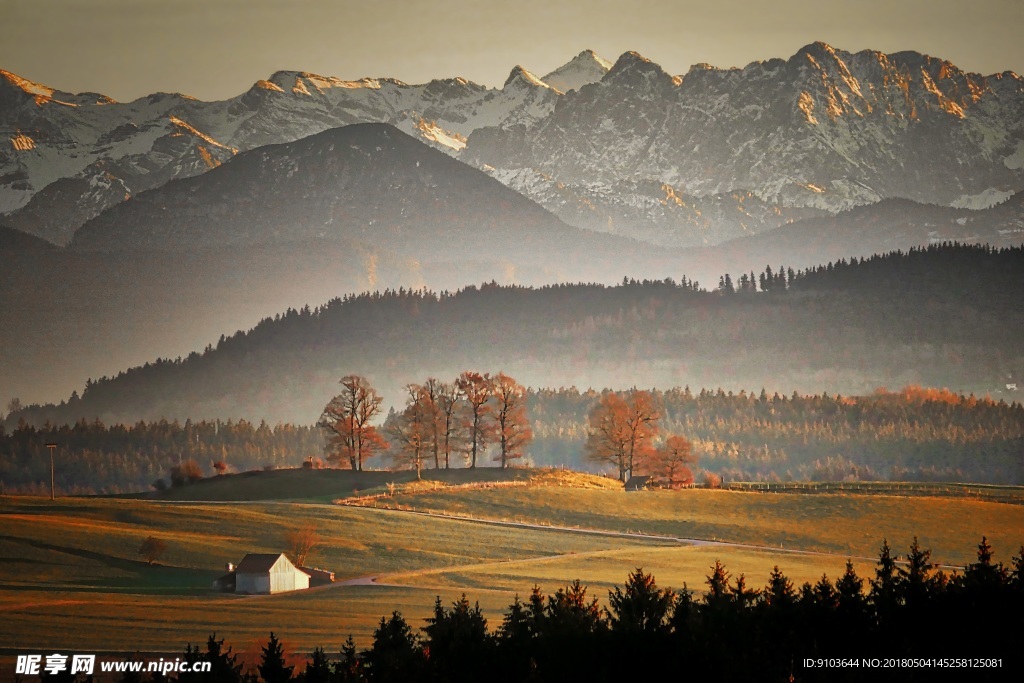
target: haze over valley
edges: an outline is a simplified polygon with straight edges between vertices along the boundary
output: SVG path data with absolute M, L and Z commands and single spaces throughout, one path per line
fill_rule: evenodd
M 302 72 L 277 72 L 236 98 L 212 103 L 165 93 L 122 104 L 100 95 L 65 93 L 5 71 L 0 85 L 0 127 L 12 133 L 0 156 L 0 225 L 0 248 L 8 265 L 0 281 L 3 361 L 0 385 L 23 402 L 59 401 L 94 379 L 160 358 L 184 356 L 289 308 L 315 307 L 346 293 L 422 287 L 438 292 L 491 281 L 520 285 L 684 278 L 714 290 L 721 276 L 781 267 L 798 269 L 946 241 L 1010 246 L 1024 241 L 1024 219 L 1017 194 L 1022 181 L 1021 77 L 1009 72 L 987 76 L 962 72 L 949 62 L 913 53 L 847 52 L 816 42 L 788 57 L 728 70 L 699 65 L 674 77 L 635 52 L 610 61 L 586 50 L 542 78 L 517 65 L 502 88 L 486 88 L 458 78 L 413 85 L 385 78 L 350 81 Z M 967 391 L 999 386 L 978 381 L 953 387 Z

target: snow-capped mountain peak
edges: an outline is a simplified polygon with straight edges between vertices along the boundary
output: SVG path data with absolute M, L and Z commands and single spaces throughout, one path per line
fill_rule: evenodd
M 636 80 L 642 80 L 652 83 L 656 82 L 665 85 L 679 85 L 682 81 L 681 77 L 675 77 L 668 74 L 657 64 L 634 51 L 628 51 L 619 57 L 602 80 L 608 82 L 632 82 Z
M 1012 72 L 987 77 L 965 72 L 948 62 L 917 53 L 846 52 L 818 41 L 792 55 L 727 70 L 699 64 L 677 78 L 636 52 L 626 52 L 612 64 L 588 49 L 542 78 L 517 65 L 501 88 L 490 88 L 455 77 L 414 85 L 383 77 L 346 80 L 300 71 L 279 71 L 233 99 L 204 103 L 181 95 L 157 94 L 120 105 L 98 95 L 65 93 L 0 71 L 0 130 L 10 131 L 0 158 L 0 216 L 5 224 L 61 243 L 90 216 L 170 180 L 204 173 L 242 150 L 300 139 L 331 128 L 364 122 L 385 122 L 490 174 L 542 204 L 573 225 L 649 239 L 653 231 L 664 244 L 705 244 L 770 229 L 789 221 L 890 198 L 968 207 L 980 206 L 1024 188 L 1024 82 Z
M 41 107 L 50 103 L 74 107 L 81 105 L 100 104 L 111 104 L 116 102 L 111 98 L 93 93 L 72 94 L 63 92 L 21 77 L 16 74 L 0 69 L 0 103 L 2 103 L 4 90 L 20 93 L 24 97 L 31 97 L 36 105 Z
M 612 67 L 612 63 L 602 58 L 589 49 L 580 53 L 570 61 L 542 78 L 544 82 L 562 92 L 567 92 L 601 80 Z
M 511 71 L 504 84 L 502 90 L 507 89 L 510 85 L 520 83 L 533 87 L 552 88 L 553 86 L 547 82 L 539 78 L 529 71 L 517 64 Z M 562 91 L 558 88 L 554 88 L 557 90 Z

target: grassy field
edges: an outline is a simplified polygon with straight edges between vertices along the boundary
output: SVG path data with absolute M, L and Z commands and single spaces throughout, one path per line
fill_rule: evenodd
M 385 490 L 387 483 L 407 484 L 416 480 L 414 471 L 371 471 L 355 472 L 350 470 L 328 469 L 319 470 L 299 468 L 268 471 L 255 471 L 211 477 L 185 487 L 170 489 L 162 493 L 136 494 L 125 497 L 146 499 L 204 501 L 246 501 L 269 500 L 315 502 L 329 502 L 338 498 Z M 516 469 L 481 468 L 475 469 L 427 470 L 423 472 L 423 480 L 456 484 L 519 480 L 524 481 L 535 475 L 532 470 Z
M 175 650 L 214 631 L 241 643 L 279 630 L 298 647 L 339 646 L 350 632 L 365 643 L 380 617 L 398 608 L 416 620 L 426 616 L 437 592 L 413 587 L 337 586 L 288 595 L 245 597 L 212 593 L 209 587 L 226 562 L 237 562 L 248 552 L 279 552 L 287 531 L 310 520 L 324 539 L 309 558 L 311 563 L 334 570 L 339 580 L 381 573 L 473 565 L 482 562 L 521 560 L 564 554 L 651 546 L 655 541 L 600 537 L 546 530 L 514 530 L 458 520 L 441 520 L 377 510 L 322 504 L 270 503 L 184 503 L 110 499 L 49 499 L 0 497 L 0 558 L 0 648 L 9 652 L 51 646 L 118 651 L 128 649 Z M 136 556 L 139 545 L 149 534 L 164 540 L 169 549 L 160 566 L 149 567 Z M 498 610 L 512 600 L 492 597 L 489 609 Z M 456 599 L 460 590 L 443 591 L 444 599 Z
M 721 559 L 732 575 L 745 574 L 749 586 L 762 587 L 776 564 L 796 583 L 840 575 L 849 556 L 862 577 L 871 577 L 881 539 L 887 536 L 896 553 L 904 553 L 914 535 L 934 551 L 934 561 L 958 566 L 971 561 L 982 533 L 990 537 L 998 560 L 1006 562 L 1024 540 L 1024 506 L 968 499 L 820 493 L 810 496 L 702 490 L 625 492 L 608 480 L 575 474 L 484 471 L 473 478 L 463 470 L 425 483 L 381 473 L 293 470 L 217 479 L 173 492 L 186 500 L 0 498 L 0 654 L 60 648 L 76 650 L 176 652 L 214 632 L 244 651 L 273 630 L 292 648 L 306 651 L 319 644 L 335 652 L 350 633 L 365 647 L 380 617 L 399 609 L 415 628 L 423 624 L 437 594 L 448 603 L 464 592 L 480 602 L 493 628 L 516 593 L 524 597 L 535 584 L 548 594 L 578 577 L 601 599 L 637 565 L 655 574 L 659 584 L 702 591 L 711 565 Z M 286 532 L 309 522 L 314 523 L 323 539 L 308 562 L 335 571 L 339 580 L 372 575 L 389 585 L 337 585 L 275 596 L 236 596 L 211 592 L 209 587 L 226 562 L 238 562 L 246 552 L 281 552 Z M 555 528 L 538 529 L 380 509 L 396 507 L 468 517 L 711 540 L 710 544 L 694 545 L 651 538 L 590 534 Z M 169 550 L 158 566 L 149 567 L 136 556 L 140 542 L 151 534 L 165 541 Z M 354 495 L 368 508 L 320 502 Z M 231 497 L 244 495 L 265 500 L 232 503 Z M 274 497 L 306 502 L 270 501 Z
M 614 586 L 622 586 L 627 571 L 639 566 L 656 577 L 659 585 L 681 589 L 684 585 L 699 596 L 706 590 L 705 579 L 716 560 L 723 560 L 731 576 L 745 575 L 749 586 L 756 588 L 765 585 L 774 566 L 783 567 L 786 574 L 797 586 L 806 581 L 814 583 L 825 573 L 834 580 L 845 571 L 845 558 L 832 555 L 820 556 L 757 549 L 689 546 L 685 547 L 646 547 L 627 550 L 609 550 L 537 560 L 485 564 L 453 570 L 439 570 L 394 575 L 388 579 L 438 590 L 458 588 L 473 596 L 495 591 L 526 593 L 523 589 L 535 585 L 549 595 L 573 578 L 580 578 L 594 594 L 603 599 Z M 871 562 L 854 560 L 855 568 L 861 576 L 871 575 Z
M 440 489 L 425 491 L 396 491 L 396 495 L 371 501 L 374 505 L 480 518 L 542 523 L 584 528 L 639 532 L 686 538 L 711 539 L 747 544 L 876 558 L 884 537 L 898 554 L 904 552 L 916 534 L 923 546 L 932 549 L 935 561 L 958 566 L 975 560 L 976 544 L 987 534 L 999 561 L 1008 562 L 1024 540 L 1024 505 L 941 496 L 828 493 L 809 495 L 756 493 L 703 489 L 626 492 L 616 488 L 529 486 L 502 489 Z

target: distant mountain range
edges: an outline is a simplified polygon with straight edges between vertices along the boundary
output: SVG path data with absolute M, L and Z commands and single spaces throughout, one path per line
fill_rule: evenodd
M 77 228 L 110 207 L 174 179 L 204 174 L 244 150 L 301 139 L 330 128 L 363 122 L 386 122 L 482 170 L 542 205 L 570 225 L 627 236 L 665 246 L 708 245 L 889 198 L 967 208 L 986 208 L 1024 187 L 1024 81 L 1011 72 L 986 77 L 963 72 L 948 62 L 914 53 L 844 52 L 816 42 L 791 57 L 722 70 L 699 64 L 683 76 L 672 76 L 636 53 L 625 53 L 613 64 L 587 50 L 543 78 L 517 66 L 499 90 L 454 78 L 414 86 L 387 78 L 348 81 L 301 72 L 279 72 L 229 101 L 202 102 L 180 94 L 159 94 L 119 104 L 101 95 L 64 93 L 0 70 L 0 127 L 10 143 L 0 148 L 0 222 L 59 244 L 69 242 Z

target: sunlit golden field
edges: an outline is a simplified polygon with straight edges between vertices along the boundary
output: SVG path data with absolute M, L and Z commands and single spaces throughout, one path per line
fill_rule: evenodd
M 459 490 L 404 494 L 379 500 L 375 504 L 483 518 L 525 521 L 620 531 L 635 531 L 684 538 L 714 539 L 732 542 L 875 558 L 883 537 L 900 553 L 916 535 L 923 546 L 932 548 L 935 561 L 960 565 L 974 560 L 975 547 L 984 533 L 997 551 L 997 559 L 1008 561 L 1024 540 L 1024 505 L 948 497 L 836 494 L 772 494 L 698 489 L 678 491 L 658 490 L 637 492 L 579 488 L 518 487 L 506 489 Z
M 79 650 L 177 652 L 215 632 L 243 650 L 274 629 L 290 648 L 307 651 L 318 644 L 336 652 L 350 632 L 365 647 L 379 618 L 397 609 L 415 626 L 422 625 L 437 595 L 448 603 L 464 592 L 481 603 L 493 629 L 515 594 L 525 597 L 535 584 L 548 594 L 577 577 L 601 600 L 638 565 L 653 573 L 660 584 L 703 592 L 705 578 L 716 559 L 733 575 L 745 574 L 749 586 L 762 587 L 776 564 L 796 583 L 840 575 L 849 556 L 861 577 L 870 578 L 883 536 L 902 554 L 916 534 L 938 563 L 957 566 L 972 561 L 981 534 L 989 536 L 999 561 L 1007 562 L 1024 540 L 1024 505 L 946 498 L 863 495 L 784 495 L 700 490 L 624 492 L 597 478 L 545 474 L 540 478 L 495 488 L 399 483 L 390 497 L 386 486 L 364 486 L 360 494 L 383 494 L 362 504 L 407 508 L 394 510 L 316 502 L 186 502 L 114 499 L 0 498 L 0 642 L 5 653 L 59 647 Z M 375 575 L 383 585 L 340 585 L 271 596 L 237 596 L 212 592 L 209 583 L 223 572 L 224 562 L 238 562 L 246 553 L 283 551 L 286 532 L 312 521 L 322 538 L 307 563 L 336 571 L 338 581 Z M 137 554 L 140 542 L 151 534 L 165 541 L 169 550 L 156 566 L 148 567 Z M 557 528 L 519 528 L 508 523 L 516 521 L 650 536 L 587 533 Z M 411 514 L 410 509 L 479 520 Z M 279 489 L 282 497 L 299 498 L 298 492 Z M 712 541 L 700 545 L 668 538 Z

